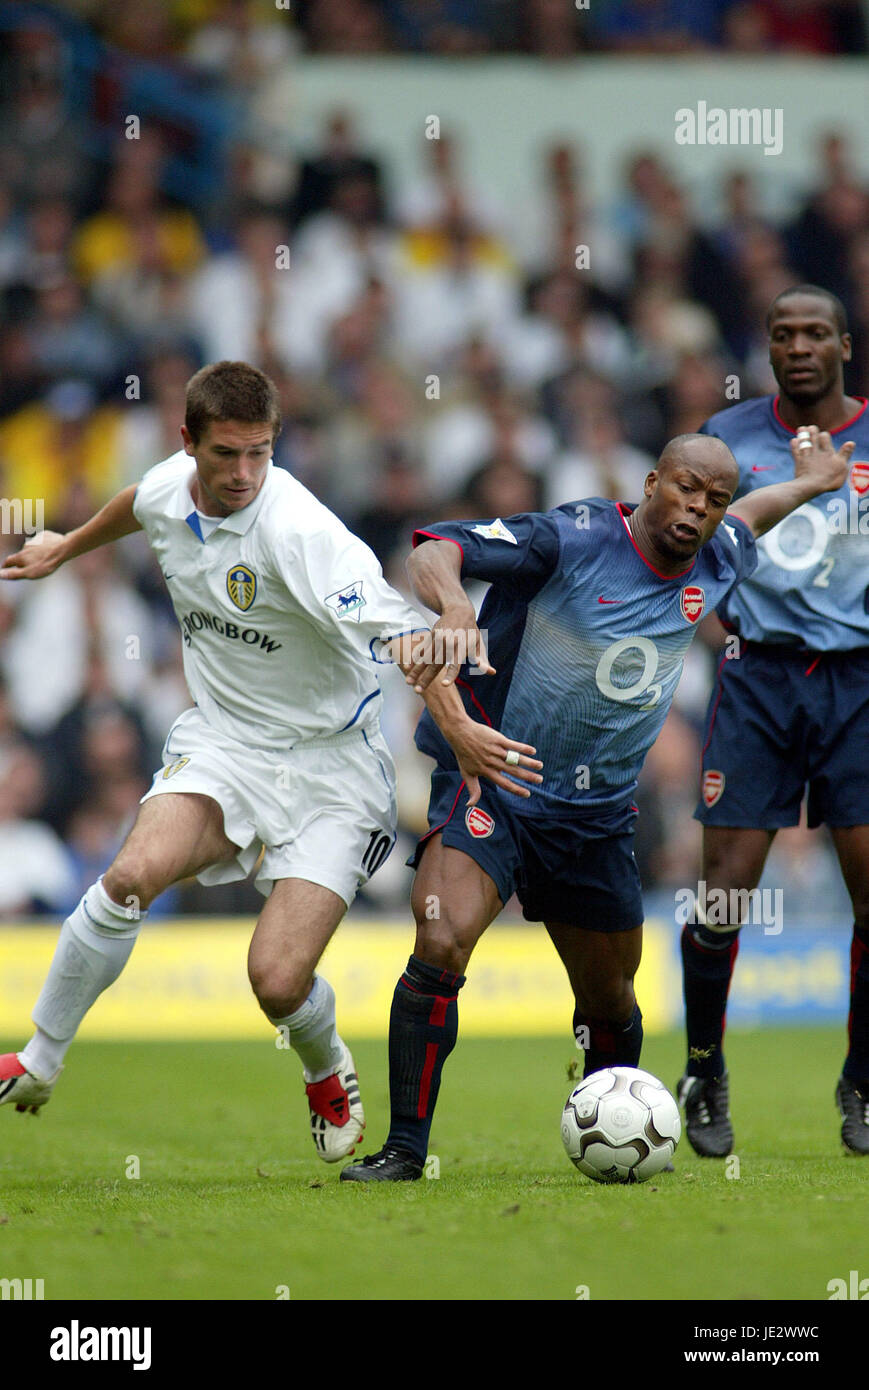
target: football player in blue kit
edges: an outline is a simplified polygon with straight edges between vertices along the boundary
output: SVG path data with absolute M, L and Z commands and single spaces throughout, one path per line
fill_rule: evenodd
M 533 745 L 545 771 L 543 785 L 516 798 L 468 774 L 473 762 L 457 745 L 458 762 L 426 712 L 419 723 L 416 746 L 434 758 L 428 832 L 417 846 L 412 904 L 416 921 L 415 949 L 394 991 L 389 1036 L 391 1127 L 383 1150 L 342 1170 L 343 1181 L 415 1180 L 422 1174 L 443 1065 L 457 1038 L 457 997 L 475 942 L 516 891 L 527 919 L 543 922 L 566 968 L 575 998 L 574 1031 L 585 1052 L 585 1074 L 611 1064 L 637 1065 L 643 1027 L 632 984 L 640 958 L 643 914 L 639 876 L 632 852 L 635 786 L 645 755 L 662 727 L 681 673 L 683 658 L 702 614 L 718 606 L 756 564 L 755 539 L 808 499 L 842 483 L 853 446 L 835 452 L 828 436 L 814 430 L 811 448 L 794 455 L 795 477 L 753 493 L 728 513 L 739 469 L 726 444 L 698 435 L 681 435 L 667 445 L 636 506 L 595 499 L 487 523 L 449 522 L 416 532 L 408 571 L 419 600 L 441 615 L 432 631 L 465 633 L 476 620 L 461 581 L 475 578 L 491 582 L 479 616 L 489 652 L 478 656 L 476 673 L 464 664 L 457 683 L 469 714 Z M 406 678 L 433 688 L 422 664 Z M 522 760 L 508 753 L 507 768 Z
M 739 660 L 722 659 L 708 712 L 697 817 L 704 825 L 702 875 L 708 896 L 718 888 L 728 893 L 755 889 L 777 829 L 797 824 L 806 789 L 808 826 L 828 826 L 854 910 L 848 1052 L 836 1090 L 844 1145 L 855 1153 L 869 1154 L 869 462 L 869 412 L 866 399 L 844 394 L 843 365 L 852 355 L 844 308 L 837 298 L 817 286 L 799 285 L 780 293 L 768 311 L 769 355 L 780 393 L 735 405 L 708 419 L 700 432 L 727 443 L 739 466 L 736 510 L 759 489 L 794 476 L 793 441 L 810 424 L 829 433 L 833 441 L 856 440 L 857 457 L 839 486 L 806 502 L 761 539 L 755 573 L 727 597 L 719 614 L 739 639 Z M 728 1078 L 722 1047 L 727 998 L 738 947 L 740 921 L 708 922 L 697 919 L 683 928 L 682 945 L 688 1052 L 687 1070 L 678 1087 L 690 1143 L 703 1156 L 726 1156 L 733 1147 Z

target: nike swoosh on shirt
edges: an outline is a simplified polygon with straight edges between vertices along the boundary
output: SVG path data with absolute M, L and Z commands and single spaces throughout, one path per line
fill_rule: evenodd
M 620 600 L 612 600 L 606 599 L 601 596 L 597 600 L 599 604 L 617 604 L 623 602 Z
M 775 467 L 775 465 L 752 465 L 752 471 L 767 471 Z

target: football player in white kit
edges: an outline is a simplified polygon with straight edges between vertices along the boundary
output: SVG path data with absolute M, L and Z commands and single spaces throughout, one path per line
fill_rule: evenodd
M 529 792 L 504 776 L 505 756 L 511 751 L 510 773 L 522 782 L 540 781 L 533 749 L 468 720 L 450 680 L 459 667 L 435 658 L 426 621 L 385 582 L 374 554 L 293 477 L 270 462 L 281 418 L 275 387 L 263 373 L 246 363 L 223 362 L 201 369 L 188 384 L 183 449 L 149 471 L 138 486 L 124 489 L 86 524 L 65 536 L 45 531 L 3 562 L 3 579 L 39 579 L 78 555 L 143 528 L 160 563 L 183 635 L 185 675 L 195 704 L 175 721 L 164 744 L 163 761 L 121 851 L 64 923 L 48 976 L 33 1012 L 36 1033 L 21 1051 L 0 1056 L 0 1101 L 35 1113 L 49 1098 L 82 1017 L 124 968 L 150 903 L 169 885 L 195 874 L 206 885 L 245 878 L 263 854 L 255 884 L 267 898 L 251 940 L 247 971 L 265 1016 L 285 1034 L 302 1061 L 315 1151 L 329 1163 L 353 1153 L 365 1125 L 354 1061 L 336 1029 L 334 992 L 314 968 L 357 891 L 384 860 L 395 840 L 394 769 L 379 727 L 377 664 L 395 658 L 405 671 L 419 669 L 419 653 L 444 675 L 424 695 L 470 779 L 483 775 L 521 796 Z

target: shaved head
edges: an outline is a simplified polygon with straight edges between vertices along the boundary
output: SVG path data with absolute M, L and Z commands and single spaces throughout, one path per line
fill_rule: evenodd
M 660 456 L 656 470 L 660 478 L 670 476 L 675 466 L 686 466 L 712 472 L 734 491 L 739 479 L 738 465 L 729 447 L 718 438 L 697 433 L 687 433 L 676 436 L 668 442 Z
M 739 483 L 739 468 L 729 448 L 718 437 L 697 433 L 677 435 L 666 444 L 655 468 L 645 479 L 643 498 L 631 516 L 632 534 L 643 554 L 663 575 L 683 573 L 701 547 L 710 539 L 725 514 Z

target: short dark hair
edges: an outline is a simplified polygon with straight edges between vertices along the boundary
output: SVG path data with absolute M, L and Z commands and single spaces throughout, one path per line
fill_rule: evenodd
M 208 425 L 213 421 L 220 422 L 234 420 L 252 424 L 267 423 L 271 426 L 273 442 L 277 437 L 282 425 L 280 405 L 276 386 L 261 370 L 245 362 L 224 360 L 201 368 L 187 383 L 185 425 L 194 443 L 198 442 Z
M 795 296 L 803 296 L 819 298 L 827 301 L 830 307 L 832 319 L 840 336 L 848 333 L 847 316 L 845 308 L 841 300 L 829 291 L 817 285 L 805 283 L 789 287 L 776 296 L 769 308 L 766 320 L 766 328 L 770 330 L 775 311 L 782 301 Z

